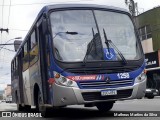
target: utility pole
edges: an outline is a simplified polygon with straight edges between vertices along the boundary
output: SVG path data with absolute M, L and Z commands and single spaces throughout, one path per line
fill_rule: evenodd
M 133 17 L 136 16 L 137 3 L 134 2 L 134 0 L 125 0 L 125 4 L 128 5 L 129 9 L 130 12 Z M 137 12 L 138 12 L 138 11 L 137 10 Z
M 5 28 L 0 28 L 1 33 L 4 32 L 5 32 L 9 33 L 9 29 L 8 28 L 4 29 Z

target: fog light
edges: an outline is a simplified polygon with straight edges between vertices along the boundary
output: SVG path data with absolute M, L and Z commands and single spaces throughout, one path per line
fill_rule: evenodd
M 138 80 L 141 81 L 141 76 L 140 77 L 139 75 Z
M 147 77 L 145 73 L 143 72 L 136 78 L 135 83 L 138 83 L 143 81 L 147 79 Z
M 65 102 L 66 100 L 66 98 L 64 97 L 60 99 L 62 100 L 60 101 Z

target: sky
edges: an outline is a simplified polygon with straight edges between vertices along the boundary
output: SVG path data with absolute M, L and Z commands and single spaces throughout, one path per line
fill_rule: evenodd
M 38 13 L 41 9 L 44 6 L 50 4 L 62 4 L 66 3 L 70 4 L 75 3 L 98 4 L 103 5 L 114 6 L 123 8 L 128 9 L 128 7 L 125 3 L 124 0 L 0 0 L 0 28 L 9 28 L 9 33 L 4 32 L 0 33 L 0 42 L 1 44 L 6 42 L 9 40 L 11 41 L 8 43 L 13 43 L 15 37 L 22 37 L 22 39 L 24 38 L 30 28 L 36 17 Z M 5 88 L 6 84 L 10 84 L 11 82 L 11 74 L 10 65 L 11 61 L 15 54 L 13 46 L 5 46 L 4 49 L 0 50 L 0 90 Z M 146 11 L 155 7 L 160 6 L 160 0 L 133 0 L 138 3 L 138 9 L 139 13 L 142 13 Z M 8 49 L 10 50 L 5 50 Z

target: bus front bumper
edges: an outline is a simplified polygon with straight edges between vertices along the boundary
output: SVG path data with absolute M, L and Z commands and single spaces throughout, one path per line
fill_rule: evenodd
M 100 102 L 115 101 L 120 100 L 135 99 L 139 99 L 143 97 L 144 97 L 146 88 L 146 80 L 143 81 L 138 83 L 136 83 L 132 86 L 113 88 L 117 90 L 117 95 L 111 96 L 101 96 L 101 91 L 104 90 L 108 90 L 112 88 L 100 89 L 81 89 L 74 87 L 68 87 L 62 86 L 55 84 L 53 85 L 51 89 L 53 90 L 53 98 L 52 105 L 55 106 L 60 106 L 71 105 L 82 104 L 93 103 Z

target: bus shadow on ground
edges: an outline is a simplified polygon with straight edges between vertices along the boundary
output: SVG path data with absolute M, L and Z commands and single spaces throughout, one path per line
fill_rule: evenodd
M 98 111 L 98 110 L 89 109 L 79 108 L 61 108 L 59 109 L 54 109 L 49 111 L 47 115 L 47 118 L 52 118 L 67 119 L 79 119 L 77 118 L 82 119 L 96 118 L 107 117 L 112 117 L 114 116 L 114 112 L 112 111 L 107 112 L 103 112 L 103 113 Z M 30 111 L 33 113 L 36 111 L 33 109 Z

